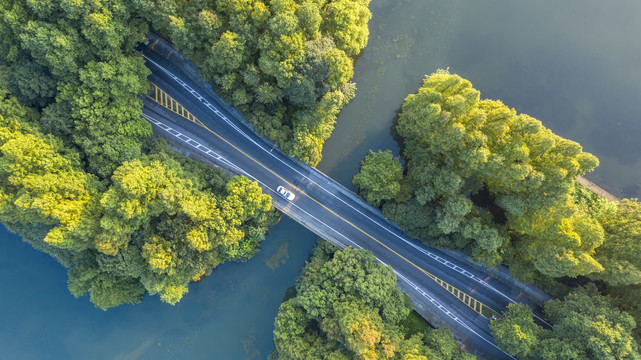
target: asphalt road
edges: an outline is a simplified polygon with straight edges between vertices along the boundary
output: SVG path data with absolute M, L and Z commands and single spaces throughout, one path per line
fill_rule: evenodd
M 511 302 L 528 302 L 524 295 L 493 278 L 476 270 L 469 264 L 461 262 L 436 249 L 427 247 L 406 235 L 379 212 L 348 195 L 347 190 L 320 172 L 305 166 L 285 155 L 248 129 L 229 111 L 209 96 L 176 67 L 153 51 L 147 51 L 145 55 L 151 74 L 148 79 L 166 92 L 202 122 L 202 126 L 173 113 L 148 98 L 144 99 L 143 117 L 153 124 L 155 133 L 176 142 L 209 160 L 258 182 L 265 192 L 273 197 L 273 204 L 286 214 L 318 234 L 334 238 L 344 245 L 370 250 L 379 261 L 392 267 L 398 276 L 399 286 L 455 332 L 468 350 L 489 359 L 515 359 L 495 346 L 488 326 L 490 321 L 448 291 L 433 278 L 436 277 L 471 296 L 493 310 L 502 311 Z M 295 193 L 296 197 L 291 203 L 276 192 L 277 186 L 282 186 Z

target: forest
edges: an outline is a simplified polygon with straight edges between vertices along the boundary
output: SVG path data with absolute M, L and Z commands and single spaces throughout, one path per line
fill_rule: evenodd
M 269 198 L 256 183 L 240 177 L 230 178 L 220 171 L 175 155 L 162 140 L 147 139 L 138 156 L 117 166 L 108 180 L 88 171 L 84 155 L 80 149 L 67 146 L 61 138 L 44 132 L 41 125 L 42 115 L 35 109 L 22 106 L 4 87 L 0 88 L 0 221 L 38 249 L 48 253 L 69 269 L 69 289 L 76 297 L 89 293 L 91 301 L 98 307 L 104 309 L 126 303 L 139 303 L 144 293 L 159 294 L 163 301 L 175 305 L 187 291 L 187 284 L 210 274 L 214 267 L 227 260 L 245 260 L 255 253 L 267 230 L 277 219 Z M 1 70 L 2 85 L 6 85 L 8 72 Z
M 150 91 L 144 59 L 133 50 L 153 30 L 180 48 L 226 101 L 235 106 L 260 134 L 275 142 L 284 152 L 314 166 L 320 162 L 323 143 L 331 136 L 338 113 L 354 97 L 353 62 L 368 43 L 369 0 L 59 0 L 7 0 L 0 2 L 0 221 L 37 249 L 48 253 L 68 269 L 68 290 L 77 297 L 86 294 L 99 309 L 140 302 L 144 294 L 158 295 L 162 301 L 174 305 L 187 293 L 189 284 L 211 274 L 215 267 L 227 261 L 243 261 L 253 256 L 278 216 L 257 184 L 242 177 L 234 177 L 175 154 L 164 141 L 153 137 L 150 125 L 141 118 L 141 96 Z M 515 278 L 541 286 L 556 298 L 543 306 L 553 329 L 540 328 L 526 308 L 514 304 L 491 325 L 497 344 L 522 359 L 638 359 L 641 336 L 641 207 L 635 198 L 609 203 L 576 184 L 575 179 L 598 166 L 598 160 L 574 142 L 555 135 L 538 120 L 493 100 L 483 100 L 469 81 L 442 70 L 426 78 L 417 92 L 408 96 L 401 108 L 396 129 L 402 144 L 402 162 L 389 151 L 369 153 L 353 181 L 362 196 L 410 234 L 431 246 L 459 250 L 486 266 L 507 265 Z M 275 359 L 328 358 L 466 359 L 448 332 L 413 327 L 408 300 L 396 289 L 393 271 L 378 264 L 368 252 L 320 245 L 299 278 L 295 296 L 283 303 L 274 327 Z
M 323 143 L 331 136 L 338 113 L 354 97 L 355 85 L 349 81 L 353 74 L 353 60 L 364 48 L 368 39 L 369 0 L 274 0 L 265 2 L 256 0 L 191 0 L 120 0 L 84 1 L 8 0 L 0 4 L 0 60 L 10 68 L 12 92 L 25 105 L 38 107 L 42 112 L 42 130 L 62 138 L 69 144 L 82 150 L 89 170 L 104 178 L 108 177 L 118 164 L 140 155 L 142 141 L 150 135 L 151 128 L 139 117 L 141 104 L 137 96 L 148 91 L 147 71 L 142 59 L 131 50 L 144 40 L 149 29 L 157 32 L 172 42 L 200 67 L 201 77 L 213 85 L 217 93 L 241 112 L 260 134 L 275 142 L 286 153 L 312 165 L 320 162 Z
M 161 1 L 163 6 L 150 7 L 149 1 L 137 0 L 139 12 L 153 25 L 153 29 L 181 49 L 186 57 L 194 61 L 201 68 L 200 76 L 212 84 L 216 93 L 233 106 L 248 120 L 259 134 L 273 141 L 285 153 L 313 166 L 320 162 L 323 144 L 332 134 L 338 113 L 355 95 L 355 84 L 351 83 L 354 59 L 366 46 L 369 33 L 367 25 L 371 15 L 368 7 L 370 0 L 276 0 L 267 1 L 247 0 L 185 1 L 177 0 Z
M 228 260 L 245 260 L 257 252 L 261 240 L 277 218 L 269 199 L 256 184 L 244 178 L 229 178 L 225 174 L 173 154 L 162 140 L 152 138 L 151 126 L 141 118 L 141 97 L 150 90 L 143 58 L 133 51 L 151 29 L 165 36 L 201 67 L 201 75 L 252 122 L 255 128 L 293 156 L 314 165 L 319 162 L 323 142 L 330 136 L 337 113 L 354 96 L 353 59 L 364 47 L 368 38 L 369 0 L 311 1 L 276 0 L 267 2 L 247 0 L 243 1 L 120 0 L 84 1 L 9 0 L 0 3 L 0 71 L 1 81 L 0 200 L 0 221 L 38 249 L 47 252 L 69 269 L 69 290 L 77 297 L 89 292 L 91 301 L 101 309 L 140 301 L 144 293 L 159 294 L 162 300 L 174 305 L 187 291 L 187 284 L 210 274 L 213 268 Z
M 145 34 L 151 29 L 169 38 L 200 66 L 203 77 L 252 121 L 256 129 L 287 152 L 313 165 L 319 162 L 323 141 L 330 136 L 337 113 L 353 96 L 353 59 L 367 43 L 368 0 L 310 1 L 275 0 L 267 2 L 255 1 L 110 0 L 86 1 L 7 0 L 0 3 L 0 221 L 38 249 L 48 253 L 69 269 L 69 289 L 76 297 L 88 293 L 95 306 L 104 309 L 124 303 L 140 302 L 144 293 L 160 295 L 161 300 L 174 305 L 187 291 L 187 284 L 210 274 L 213 268 L 228 260 L 245 260 L 252 256 L 277 216 L 267 195 L 254 183 L 244 178 L 230 178 L 221 172 L 173 154 L 162 140 L 153 139 L 150 125 L 140 117 L 142 104 L 140 97 L 149 91 L 148 70 L 134 48 L 145 40 Z
M 113 0 L 87 1 L 8 0 L 0 3 L 1 138 L 0 143 L 0 221 L 35 247 L 52 255 L 69 269 L 69 290 L 77 297 L 89 292 L 91 301 L 102 309 L 140 301 L 144 293 L 159 294 L 162 300 L 174 305 L 187 291 L 187 284 L 209 274 L 217 265 L 228 260 L 246 260 L 255 253 L 268 228 L 277 220 L 269 199 L 256 184 L 244 178 L 229 178 L 224 174 L 173 154 L 162 140 L 153 139 L 150 125 L 141 118 L 141 97 L 151 89 L 146 79 L 149 71 L 134 48 L 145 40 L 145 34 L 152 29 L 169 38 L 200 66 L 203 78 L 212 82 L 217 91 L 241 111 L 260 133 L 274 141 L 285 151 L 311 164 L 318 164 L 323 142 L 330 136 L 337 113 L 354 96 L 353 59 L 367 43 L 368 0 L 252 1 Z
M 576 179 L 598 166 L 598 158 L 583 151 L 578 143 L 559 137 L 543 126 L 541 122 L 525 114 L 518 114 L 500 101 L 480 99 L 480 94 L 468 80 L 442 70 L 425 78 L 417 93 L 409 95 L 403 102 L 396 126 L 400 139 L 404 164 L 389 151 L 369 152 L 352 182 L 363 197 L 412 236 L 422 240 L 426 245 L 462 251 L 486 266 L 507 265 L 515 279 L 541 286 L 558 299 L 545 303 L 545 311 L 554 328 L 550 331 L 536 325 L 529 310 L 519 305 L 512 306 L 492 327 L 498 344 L 518 357 L 525 359 L 638 359 L 641 334 L 636 324 L 640 321 L 641 259 L 641 206 L 636 199 L 624 199 L 619 202 L 609 202 L 577 184 Z
M 371 252 L 349 248 L 339 250 L 328 242 L 319 240 L 314 252 L 303 269 L 297 281 L 296 294 L 282 304 L 275 322 L 274 339 L 276 349 L 269 357 L 273 360 L 316 359 L 339 360 L 346 359 L 461 360 L 471 360 L 476 357 L 461 350 L 448 329 L 435 330 L 412 311 L 412 302 L 396 286 L 396 277 L 391 268 L 377 262 Z

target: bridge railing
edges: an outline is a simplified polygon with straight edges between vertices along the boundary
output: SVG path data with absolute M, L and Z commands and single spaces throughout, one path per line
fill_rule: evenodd
M 424 269 L 412 263 L 412 264 L 447 291 L 457 298 L 460 301 L 480 315 L 490 318 L 494 314 L 498 314 L 488 306 L 471 296 Z M 163 90 L 155 84 L 151 83 L 151 90 L 147 97 L 172 112 L 180 116 L 205 128 L 208 128 L 184 107 Z

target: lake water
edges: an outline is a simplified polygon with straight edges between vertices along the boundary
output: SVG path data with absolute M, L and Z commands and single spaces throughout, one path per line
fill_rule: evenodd
M 641 124 L 637 110 L 641 100 L 641 45 L 635 37 L 641 33 L 641 3 L 630 1 L 567 0 L 563 1 L 542 0 L 532 1 L 496 0 L 477 1 L 373 0 L 369 45 L 357 63 L 354 80 L 358 87 L 357 96 L 340 116 L 335 134 L 326 144 L 321 170 L 349 187 L 362 158 L 369 149 L 399 149 L 389 133 L 397 110 L 406 95 L 416 91 L 423 76 L 443 67 L 470 80 L 485 98 L 499 99 L 520 111 L 536 117 L 559 135 L 575 140 L 601 159 L 601 167 L 587 177 L 618 196 L 638 197 L 640 193 L 641 162 Z M 127 305 L 104 312 L 93 307 L 86 296 L 76 300 L 66 289 L 66 271 L 50 257 L 34 250 L 4 229 L 0 231 L 0 359 L 265 359 L 272 348 L 273 320 L 287 288 L 293 285 L 315 241 L 315 236 L 285 217 L 264 242 L 260 253 L 249 262 L 225 264 L 200 283 L 191 285 L 185 298 L 174 307 L 161 303 L 157 297 L 147 297 L 140 305 Z
M 374 15 L 370 23 L 370 40 L 356 67 L 354 80 L 358 88 L 355 100 L 343 110 L 333 137 L 326 144 L 320 168 L 345 184 L 351 183 L 351 178 L 369 149 L 399 149 L 389 133 L 398 108 L 407 94 L 416 92 L 424 76 L 444 67 L 470 80 L 483 98 L 500 99 L 507 105 L 536 118 L 559 135 L 579 142 L 602 161 L 600 165 L 588 178 L 619 197 L 639 197 L 641 193 L 641 117 L 638 110 L 641 103 L 641 43 L 637 40 L 641 31 L 641 3 L 627 0 L 541 0 L 531 1 L 497 0 L 474 1 L 374 0 L 371 5 Z
M 120 306 L 105 312 L 95 308 L 86 297 L 76 299 L 67 291 L 65 270 L 47 255 L 36 251 L 3 228 L 0 234 L 0 281 L 2 288 L 0 299 L 0 359 L 116 359 L 120 360 L 153 359 L 265 359 L 273 347 L 272 336 L 273 322 L 288 287 L 293 286 L 300 270 L 314 244 L 316 236 L 287 218 L 283 218 L 281 222 L 272 229 L 259 254 L 246 263 L 231 263 L 223 265 L 200 283 L 190 285 L 188 294 L 174 307 L 160 302 L 157 296 L 145 298 L 141 304 Z

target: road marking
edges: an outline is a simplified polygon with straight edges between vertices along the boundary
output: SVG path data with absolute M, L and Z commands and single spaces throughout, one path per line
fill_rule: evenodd
M 451 312 L 444 306 L 439 302 L 424 291 L 418 286 L 412 282 L 404 276 L 395 270 L 394 271 L 398 278 L 404 281 L 418 292 L 424 297 L 431 303 L 445 314 L 457 323 L 466 329 L 479 337 L 492 346 L 505 354 L 512 359 L 517 360 L 517 359 L 508 353 L 501 349 L 492 341 L 483 336 L 474 330 L 463 321 Z
M 439 256 L 427 250 L 400 236 L 389 228 L 371 218 L 342 199 L 318 184 L 312 179 L 291 166 L 258 143 L 243 131 L 215 108 L 214 109 L 207 107 L 214 112 L 230 126 L 256 146 L 272 156 L 281 163 L 308 180 L 322 190 L 373 223 L 379 226 L 382 230 L 390 233 L 390 234 L 414 248 L 420 252 L 429 256 L 436 260 L 445 260 Z M 445 263 L 440 262 L 459 273 L 464 275 L 485 287 L 507 299 L 510 303 L 517 303 L 514 299 L 494 287 L 482 279 L 448 261 Z M 144 58 L 169 76 L 191 93 L 196 99 L 209 105 L 209 103 L 197 92 L 178 77 L 154 61 L 150 59 L 143 54 Z M 532 313 L 534 317 L 546 324 L 551 328 L 552 326 L 536 314 Z M 309 197 L 305 192 L 292 184 L 289 185 Z M 199 121 L 194 117 L 198 123 L 204 127 L 207 127 Z M 322 174 L 319 170 L 315 169 L 317 172 Z M 188 118 L 191 122 L 193 120 Z
M 442 258 L 426 249 L 422 248 L 402 237 L 393 231 L 377 221 L 371 218 L 342 199 L 318 184 L 312 179 L 291 166 L 258 143 L 233 123 L 226 117 L 216 109 L 212 110 L 222 119 L 226 121 L 228 125 L 235 129 L 240 134 L 258 147 L 292 170 L 318 187 L 362 216 L 368 219 L 385 231 L 404 242 L 412 247 L 436 260 Z M 143 54 L 143 57 L 181 85 L 191 93 L 197 100 L 207 102 L 200 94 L 187 85 L 177 76 Z M 467 271 L 462 272 L 451 266 L 445 265 L 462 274 L 507 299 L 512 303 L 516 303 L 516 301 L 480 278 Z M 297 190 L 302 193 L 303 191 L 297 187 L 292 185 Z M 532 314 L 544 322 L 546 322 L 535 314 Z M 320 171 L 316 169 L 317 172 L 321 173 Z
M 220 135 L 203 124 L 199 120 L 196 124 L 200 126 L 214 135 L 270 173 L 290 186 L 297 188 L 302 194 L 322 207 L 327 211 L 359 231 L 389 251 L 405 261 L 429 277 L 434 281 L 464 304 L 469 307 L 465 301 L 455 294 L 455 292 L 462 293 L 462 291 L 453 286 L 419 266 L 382 242 L 359 227 L 335 212 L 305 192 L 299 189 L 272 170 L 236 146 Z M 484 317 L 483 306 L 498 314 L 498 312 L 483 304 L 479 301 L 478 311 L 476 306 L 470 308 Z M 155 88 L 155 94 L 160 93 L 173 100 L 167 93 L 156 85 L 152 83 Z M 152 97 L 148 97 L 152 100 L 158 102 L 158 96 Z M 438 260 L 444 263 L 449 263 L 448 261 L 439 257 Z M 169 109 L 174 113 L 173 109 Z
M 276 195 L 272 198 L 278 198 L 278 192 L 267 185 L 235 164 L 203 145 L 199 145 L 201 151 L 205 152 L 213 158 L 225 163 L 229 166 L 236 169 L 247 177 L 263 185 L 263 187 L 268 189 Z M 335 229 L 309 213 L 294 203 L 290 203 L 300 211 L 342 237 L 348 242 L 352 244 L 354 248 L 361 249 L 363 248 Z M 180 133 L 176 130 L 168 126 L 156 119 L 144 113 L 142 115 L 147 121 L 151 122 L 171 134 L 171 130 L 186 137 L 189 140 L 185 140 L 173 134 L 173 135 L 186 143 L 191 145 L 190 141 L 197 142 L 189 137 Z
M 155 84 L 150 82 L 152 86 L 153 90 L 153 97 L 148 95 L 147 97 L 164 107 L 168 109 L 172 112 L 180 116 L 198 124 L 204 127 L 204 124 L 199 120 L 190 112 L 163 90 Z M 179 83 L 182 83 L 183 87 L 188 87 L 181 79 Z M 177 78 L 173 80 L 179 81 L 179 79 Z

